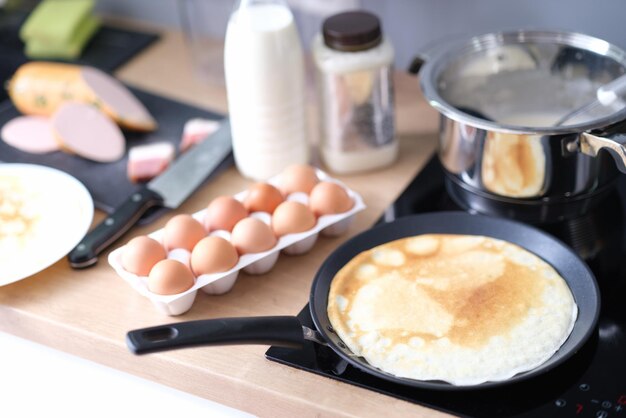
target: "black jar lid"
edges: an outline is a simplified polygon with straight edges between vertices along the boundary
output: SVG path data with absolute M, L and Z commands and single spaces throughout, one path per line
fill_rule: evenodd
M 329 48 L 342 51 L 348 51 L 353 52 L 366 50 L 375 47 L 381 43 L 382 39 L 380 20 L 374 14 L 364 11 L 350 11 L 331 16 L 324 21 L 322 29 L 324 41 Z

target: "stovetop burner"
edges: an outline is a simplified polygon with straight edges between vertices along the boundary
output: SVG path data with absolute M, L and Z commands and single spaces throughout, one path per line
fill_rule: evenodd
M 340 358 L 329 348 L 311 343 L 301 350 L 272 347 L 266 353 L 268 359 L 294 367 L 456 415 L 475 417 L 593 417 L 597 418 L 626 417 L 626 309 L 622 301 L 626 294 L 626 228 L 624 224 L 626 201 L 626 176 L 622 176 L 614 191 L 593 211 L 582 217 L 538 226 L 570 245 L 588 263 L 595 274 L 601 291 L 602 308 L 597 332 L 583 348 L 569 360 L 554 370 L 530 380 L 493 389 L 445 392 L 413 388 L 385 381 L 353 368 Z M 394 203 L 387 209 L 379 222 L 389 222 L 399 217 L 420 213 L 460 209 L 446 193 L 445 175 L 436 157 L 431 160 Z M 313 327 L 308 305 L 297 315 L 305 326 Z

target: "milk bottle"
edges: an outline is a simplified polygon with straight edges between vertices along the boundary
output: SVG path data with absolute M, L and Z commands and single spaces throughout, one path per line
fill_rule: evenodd
M 257 180 L 264 180 L 277 174 L 290 164 L 308 162 L 309 152 L 306 136 L 303 53 L 293 15 L 284 1 L 240 0 L 231 15 L 226 33 L 224 58 L 225 64 L 225 76 L 234 154 L 237 168 L 244 176 Z

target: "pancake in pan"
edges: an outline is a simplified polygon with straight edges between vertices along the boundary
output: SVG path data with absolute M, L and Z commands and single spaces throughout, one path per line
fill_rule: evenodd
M 331 285 L 328 306 L 329 319 L 338 335 L 354 353 L 365 358 L 370 364 L 396 376 L 421 380 L 441 380 L 457 385 L 474 385 L 489 381 L 505 380 L 520 372 L 531 370 L 548 360 L 566 340 L 573 328 L 578 309 L 566 283 L 552 267 L 535 255 L 518 246 L 501 240 L 480 236 L 428 234 L 389 242 L 357 255 L 337 273 Z

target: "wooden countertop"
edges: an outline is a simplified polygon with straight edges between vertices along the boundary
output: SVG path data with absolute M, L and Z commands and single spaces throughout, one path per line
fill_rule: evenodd
M 338 238 L 321 238 L 310 253 L 296 257 L 281 256 L 275 268 L 267 274 L 260 276 L 241 275 L 232 291 L 224 296 L 209 296 L 199 291 L 193 307 L 188 313 L 176 318 L 167 317 L 159 313 L 149 301 L 133 290 L 108 266 L 105 253 L 96 267 L 80 271 L 71 270 L 65 258 L 28 279 L 0 288 L 0 330 L 164 384 L 259 416 L 284 417 L 334 416 L 377 417 L 386 415 L 439 417 L 446 414 L 269 361 L 264 358 L 265 346 L 239 346 L 191 349 L 137 357 L 130 354 L 123 338 L 128 330 L 172 321 L 234 316 L 297 314 L 306 303 L 314 273 L 328 254 L 347 238 L 370 227 L 427 161 L 436 146 L 437 116 L 422 98 L 416 78 L 398 73 L 396 77 L 397 128 L 401 144 L 400 158 L 392 167 L 363 174 L 337 177 L 362 195 L 369 208 L 360 213 L 347 234 Z M 206 82 L 193 77 L 193 67 L 182 34 L 168 31 L 160 40 L 121 69 L 117 75 L 125 81 L 147 90 L 214 110 L 226 111 L 224 86 L 219 82 Z M 224 194 L 233 194 L 246 188 L 249 182 L 232 168 L 201 189 L 180 207 L 177 213 L 192 213 L 203 208 L 214 197 Z M 164 226 L 169 214 L 150 226 L 134 228 L 114 249 L 133 236 L 148 233 Z M 104 215 L 98 212 L 94 224 Z M 218 42 L 210 48 L 220 48 Z

